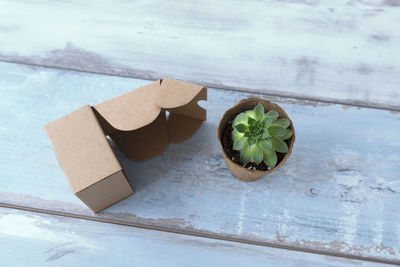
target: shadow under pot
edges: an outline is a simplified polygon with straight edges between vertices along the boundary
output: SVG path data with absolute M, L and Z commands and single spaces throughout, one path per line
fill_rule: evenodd
M 219 124 L 217 131 L 217 137 L 219 141 L 227 167 L 236 178 L 245 181 L 254 181 L 259 179 L 265 175 L 274 171 L 281 167 L 286 161 L 290 155 L 295 141 L 295 133 L 293 124 L 286 112 L 278 105 L 262 99 L 256 98 L 250 98 L 242 100 L 225 112 Z M 260 158 L 260 149 L 262 153 L 262 158 Z

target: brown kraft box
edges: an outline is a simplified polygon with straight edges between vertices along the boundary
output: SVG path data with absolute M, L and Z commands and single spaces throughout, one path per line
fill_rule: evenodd
M 134 193 L 134 189 L 127 178 L 106 137 L 109 136 L 126 155 L 133 160 L 142 161 L 152 158 L 163 152 L 169 142 L 174 143 L 183 142 L 192 136 L 206 119 L 206 111 L 197 104 L 198 100 L 207 100 L 207 87 L 165 78 L 93 106 L 85 106 L 45 126 L 45 130 L 49 138 L 58 160 L 74 193 L 94 212 L 98 212 L 129 196 Z M 167 119 L 167 110 L 169 114 Z

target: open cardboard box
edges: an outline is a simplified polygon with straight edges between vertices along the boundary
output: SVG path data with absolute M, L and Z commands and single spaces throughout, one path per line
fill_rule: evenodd
M 192 136 L 206 118 L 206 111 L 197 104 L 198 100 L 207 100 L 207 88 L 202 86 L 165 78 L 93 106 L 85 106 L 45 126 L 46 131 L 59 162 L 67 178 L 74 193 L 92 210 L 96 213 L 133 194 L 134 190 L 127 178 L 106 137 L 109 136 L 126 155 L 133 160 L 142 161 L 155 157 L 163 151 L 169 142 L 176 143 L 183 142 Z M 165 111 L 169 112 L 168 119 Z

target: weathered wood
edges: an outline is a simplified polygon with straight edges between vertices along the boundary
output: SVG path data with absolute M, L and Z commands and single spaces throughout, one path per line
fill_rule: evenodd
M 225 166 L 215 135 L 218 122 L 225 110 L 243 98 L 262 95 L 222 90 L 209 89 L 209 100 L 203 104 L 208 110 L 208 118 L 193 138 L 182 144 L 171 144 L 161 156 L 146 162 L 132 162 L 116 151 L 136 191 L 135 195 L 95 216 L 72 193 L 56 159 L 43 129 L 43 125 L 85 104 L 94 104 L 147 83 L 147 81 L 33 67 L 4 63 L 0 63 L 0 202 L 87 216 L 131 224 L 137 224 L 192 233 L 207 234 L 299 248 L 395 261 L 400 261 L 400 215 L 398 211 L 400 200 L 400 142 L 398 138 L 400 113 L 396 112 L 296 100 L 288 98 L 266 98 L 281 105 L 292 119 L 296 129 L 296 142 L 293 152 L 286 165 L 274 173 L 254 183 L 246 183 L 233 178 Z
M 266 93 L 321 99 L 400 109 L 400 54 L 398 50 L 400 46 L 400 5 L 394 0 L 364 1 L 319 1 L 315 0 L 271 1 L 204 1 L 200 4 L 194 1 L 168 1 L 152 0 L 142 4 L 126 1 L 87 1 L 83 4 L 77 1 L 35 1 L 1 0 L 0 5 L 0 60 L 118 75 L 147 79 L 157 79 L 164 76 L 207 84 L 213 87 L 234 88 Z
M 315 254 L 238 243 L 156 231 L 71 218 L 0 208 L 0 237 L 2 248 L 0 252 L 0 263 L 4 266 L 208 266 L 212 265 L 237 266 L 350 266 L 356 265 L 367 266 L 388 266 L 382 264 Z

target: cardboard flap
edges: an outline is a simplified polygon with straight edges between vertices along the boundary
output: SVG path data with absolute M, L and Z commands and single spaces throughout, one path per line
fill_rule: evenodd
M 203 87 L 200 91 L 191 101 L 186 104 L 185 105 L 174 108 L 168 108 L 167 110 L 172 114 L 177 114 L 190 118 L 196 119 L 202 121 L 206 120 L 206 110 L 198 105 L 198 101 L 203 100 L 207 100 L 207 88 Z
M 170 143 L 180 143 L 185 141 L 192 137 L 197 131 L 204 121 L 177 114 L 172 113 L 169 117 L 168 122 L 168 137 Z
M 156 81 L 142 87 L 93 106 L 96 111 L 114 128 L 121 131 L 132 131 L 147 125 L 154 121 L 160 113 L 161 109 L 155 102 L 156 96 L 160 85 L 160 81 Z
M 166 78 L 160 79 L 160 84 L 159 89 L 157 94 L 156 103 L 159 107 L 167 109 L 180 107 L 185 105 L 192 101 L 205 87 L 198 85 L 184 82 L 170 79 Z
M 117 145 L 124 153 L 128 157 L 133 160 L 140 161 L 144 161 L 152 158 L 158 155 L 163 152 L 168 144 L 168 132 L 167 125 L 166 116 L 165 112 L 161 112 L 157 119 L 148 125 L 134 131 L 127 132 L 119 131 L 115 132 L 110 135 L 113 140 Z
M 205 87 L 198 85 L 170 79 L 164 78 L 119 96 L 93 106 L 96 115 L 106 134 L 114 133 L 117 131 L 132 131 L 143 127 L 153 122 L 159 115 L 162 109 L 166 109 L 170 112 L 201 120 L 206 120 L 206 111 L 196 103 L 200 100 L 206 100 L 207 96 L 207 92 Z

